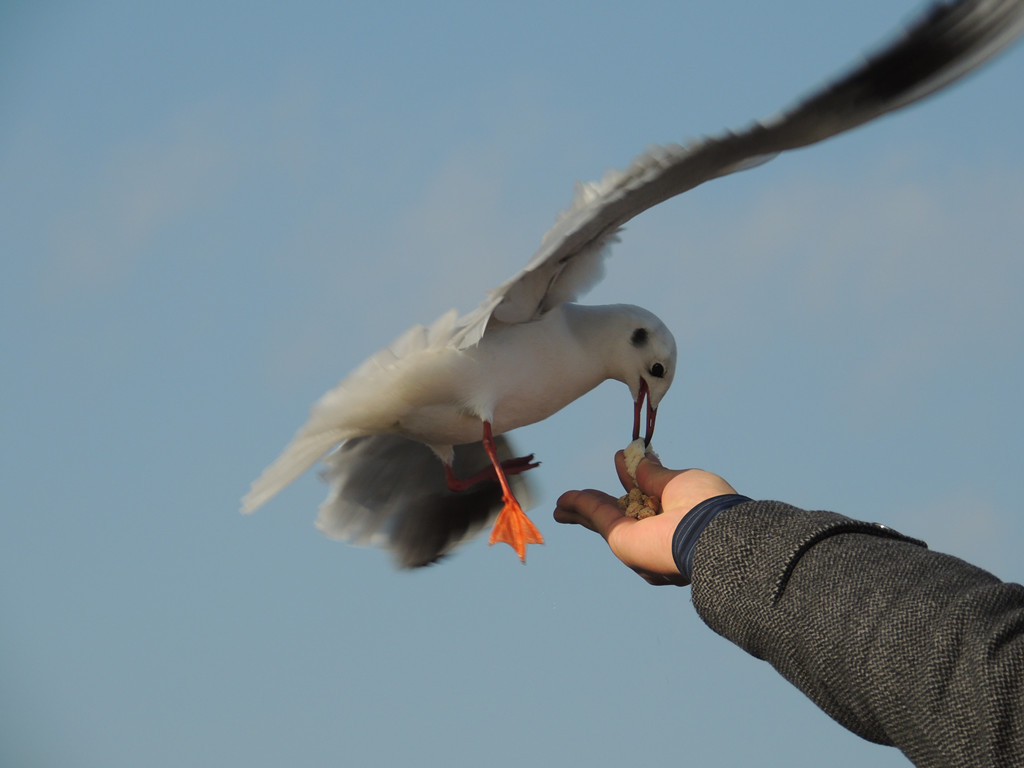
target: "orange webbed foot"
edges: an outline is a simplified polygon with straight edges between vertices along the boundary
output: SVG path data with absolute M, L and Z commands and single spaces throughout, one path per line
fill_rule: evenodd
M 505 503 L 503 508 L 495 522 L 489 541 L 490 545 L 503 541 L 513 547 L 522 562 L 525 563 L 527 544 L 543 544 L 544 540 L 539 531 L 522 509 L 519 503 L 513 498 L 505 497 Z

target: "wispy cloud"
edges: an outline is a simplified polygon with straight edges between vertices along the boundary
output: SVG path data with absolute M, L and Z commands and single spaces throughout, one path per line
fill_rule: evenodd
M 323 366 L 324 350 L 330 350 L 330 369 L 342 374 L 365 356 L 384 346 L 413 324 L 429 324 L 452 307 L 466 313 L 485 298 L 486 291 L 505 281 L 525 266 L 543 231 L 522 231 L 523 211 L 530 204 L 516 195 L 517 161 L 535 151 L 547 123 L 532 106 L 503 105 L 493 117 L 494 129 L 482 139 L 455 146 L 426 172 L 420 167 L 415 178 L 394 167 L 395 159 L 385 146 L 376 148 L 378 172 L 370 178 L 351 178 L 353 187 L 371 190 L 377 202 L 361 199 L 357 217 L 337 201 L 310 225 L 300 252 L 305 253 L 302 269 L 323 269 L 318 290 L 291 323 L 274 355 L 274 361 L 289 360 L 288 370 L 307 369 L 311 374 Z M 338 334 L 339 323 L 360 333 Z M 562 182 L 568 203 L 572 180 Z M 361 169 L 371 175 L 373 167 Z
M 915 180 L 913 171 L 894 173 L 881 164 L 874 172 L 857 173 L 842 183 L 806 179 L 788 182 L 760 193 L 751 203 L 731 205 L 727 199 L 709 209 L 703 201 L 694 206 L 701 213 L 681 222 L 658 221 L 657 238 L 669 244 L 653 251 L 664 254 L 663 267 L 693 282 L 712 281 L 711 288 L 689 296 L 708 323 L 749 325 L 753 319 L 746 312 L 760 313 L 770 300 L 774 314 L 802 320 L 804 333 L 833 332 L 832 324 L 855 322 L 883 343 L 878 355 L 899 358 L 898 350 L 912 343 L 919 351 L 950 342 L 989 337 L 1024 315 L 1018 296 L 1024 280 L 1024 266 L 1019 257 L 1019 244 L 1024 238 L 1024 189 L 1013 169 L 968 169 L 926 182 Z M 729 312 L 712 312 L 702 304 L 718 301 L 724 294 L 734 297 Z M 887 339 L 886 329 L 898 326 L 900 330 Z M 672 244 L 672 228 L 680 233 Z
M 138 137 L 129 144 L 114 148 L 109 156 L 94 164 L 96 174 L 77 183 L 77 193 L 66 210 L 57 213 L 52 236 L 52 262 L 45 280 L 48 291 L 60 296 L 72 292 L 106 291 L 118 286 L 161 237 L 173 226 L 204 206 L 224 188 L 224 177 L 232 155 L 226 144 L 196 123 L 161 128 L 151 135 Z

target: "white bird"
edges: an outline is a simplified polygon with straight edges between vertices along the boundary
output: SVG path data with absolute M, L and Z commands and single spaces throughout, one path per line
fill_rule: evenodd
M 326 455 L 331 492 L 317 525 L 329 535 L 392 548 L 402 566 L 422 565 L 437 559 L 484 525 L 498 502 L 501 506 L 490 540 L 510 543 L 524 562 L 527 543 L 542 543 L 542 536 L 525 514 L 511 489 L 519 474 L 536 466 L 532 456 L 509 458 L 502 433 L 547 418 L 609 377 L 626 383 L 634 402 L 633 439 L 638 437 L 646 399 L 646 443 L 651 441 L 658 406 L 672 383 L 676 365 L 676 343 L 666 326 L 647 310 L 629 305 L 581 306 L 574 301 L 600 279 L 606 250 L 628 219 L 708 180 L 758 165 L 787 150 L 816 143 L 923 98 L 981 65 L 1016 39 L 1024 28 L 1024 0 L 966 0 L 932 5 L 903 34 L 842 77 L 771 119 L 683 146 L 654 147 L 621 172 L 610 172 L 598 183 L 578 185 L 571 207 L 557 220 L 524 270 L 491 292 L 476 310 L 460 318 L 452 309 L 429 327 L 415 326 L 322 397 L 284 452 L 259 476 L 242 502 L 244 512 L 254 511 Z M 481 445 L 489 463 L 484 469 L 464 477 L 461 466 L 482 460 Z
M 646 441 L 653 435 L 657 406 L 671 383 L 675 368 L 676 350 L 674 339 L 662 322 L 647 310 L 628 305 L 584 306 L 560 300 L 550 307 L 523 306 L 529 313 L 521 318 L 501 312 L 479 312 L 460 320 L 452 310 L 428 328 L 414 327 L 388 348 L 376 354 L 315 404 L 309 420 L 281 455 L 259 478 L 245 499 L 245 511 L 254 510 L 342 441 L 353 443 L 349 449 L 381 454 L 381 441 L 366 438 L 397 435 L 413 440 L 413 445 L 389 441 L 386 455 L 393 472 L 372 481 L 393 493 L 420 495 L 424 473 L 402 466 L 416 458 L 403 453 L 401 462 L 393 461 L 397 451 L 415 451 L 414 443 L 424 443 L 442 461 L 434 463 L 438 479 L 443 476 L 450 491 L 465 491 L 488 479 L 497 478 L 503 492 L 503 507 L 495 523 L 490 542 L 505 541 L 524 559 L 527 543 L 542 543 L 542 536 L 522 510 L 507 478 L 535 466 L 531 456 L 500 461 L 494 436 L 546 418 L 610 377 L 628 385 L 634 400 L 634 438 L 639 434 L 642 405 L 647 400 Z M 491 462 L 489 469 L 469 477 L 458 477 L 453 469 L 454 447 L 481 442 Z M 370 493 L 364 486 L 370 479 L 349 474 L 342 484 L 339 463 L 335 460 L 335 487 L 349 487 L 349 495 Z M 335 535 L 351 538 L 344 525 Z M 322 520 L 321 529 L 332 525 Z

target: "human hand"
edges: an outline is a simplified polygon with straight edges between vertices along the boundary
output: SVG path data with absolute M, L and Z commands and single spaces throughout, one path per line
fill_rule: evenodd
M 672 552 L 672 539 L 679 521 L 691 510 L 703 501 L 716 496 L 736 492 L 722 477 L 698 469 L 672 470 L 663 467 L 655 457 L 647 456 L 638 464 L 635 483 L 626 470 L 624 452 L 619 450 L 614 459 L 620 482 L 627 491 L 637 485 L 645 494 L 660 497 L 663 512 L 657 515 L 638 520 L 626 516 L 618 506 L 616 497 L 596 490 L 568 491 L 558 499 L 553 518 L 560 523 L 581 525 L 602 535 L 616 557 L 651 584 L 660 585 L 674 584 L 682 586 L 688 583 L 675 564 Z

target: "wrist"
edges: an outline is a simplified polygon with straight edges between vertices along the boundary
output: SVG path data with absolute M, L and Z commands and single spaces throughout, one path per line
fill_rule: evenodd
M 749 497 L 734 493 L 712 496 L 697 504 L 678 523 L 672 538 L 672 553 L 676 566 L 687 582 L 691 580 L 695 545 L 701 534 L 710 523 L 721 513 L 743 502 L 752 501 Z

